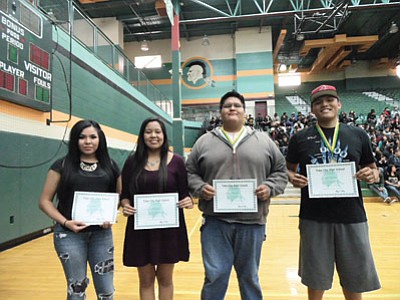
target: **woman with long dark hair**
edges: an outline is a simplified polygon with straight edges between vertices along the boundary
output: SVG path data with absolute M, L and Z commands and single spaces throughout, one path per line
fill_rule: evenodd
M 154 287 L 156 278 L 158 285 L 158 296 L 159 300 L 173 299 L 173 269 L 176 262 L 189 260 L 189 247 L 186 226 L 183 212 L 183 208 L 193 208 L 193 202 L 189 195 L 188 189 L 186 168 L 183 159 L 179 156 L 169 151 L 169 147 L 166 129 L 164 123 L 156 118 L 149 118 L 144 121 L 141 126 L 136 149 L 132 155 L 126 161 L 122 171 L 122 190 L 120 203 L 123 208 L 123 214 L 128 217 L 125 234 L 123 261 L 124 265 L 130 267 L 137 267 L 139 278 L 141 300 L 156 299 Z M 179 227 L 175 228 L 140 229 L 134 229 L 135 216 L 137 211 L 133 203 L 134 195 L 143 194 L 161 194 L 164 193 L 178 193 L 179 199 L 178 205 L 179 209 Z
M 72 206 L 75 192 L 119 193 L 121 189 L 120 171 L 117 164 L 109 157 L 105 135 L 97 122 L 90 120 L 80 120 L 71 129 L 67 155 L 55 161 L 48 172 L 39 203 L 39 208 L 57 223 L 54 229 L 54 246 L 62 264 L 67 282 L 67 299 L 84 299 L 89 280 L 87 276 L 87 263 L 89 263 L 98 300 L 99 299 L 113 299 L 114 291 L 113 279 L 114 263 L 114 248 L 110 220 L 104 220 L 103 225 L 93 225 L 89 226 L 80 220 L 72 220 Z M 57 194 L 58 206 L 54 206 L 53 199 Z

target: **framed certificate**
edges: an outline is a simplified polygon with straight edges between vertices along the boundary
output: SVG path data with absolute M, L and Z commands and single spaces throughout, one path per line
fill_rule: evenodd
M 306 168 L 308 180 L 308 189 L 310 198 L 329 198 L 352 197 L 359 197 L 356 177 L 355 176 L 356 171 L 355 162 L 346 162 L 344 163 L 306 165 Z
M 255 195 L 256 185 L 256 179 L 243 179 L 239 180 L 213 180 L 213 186 L 217 194 L 214 197 L 214 212 L 222 212 L 226 213 L 233 212 L 258 212 L 258 207 L 257 196 Z
M 179 227 L 179 209 L 177 205 L 179 198 L 178 193 L 162 193 L 158 194 L 142 194 L 134 195 L 134 206 L 136 209 L 136 213 L 134 219 L 134 230 L 143 229 L 170 228 Z
M 116 221 L 118 204 L 119 200 L 119 193 L 105 193 L 89 192 L 85 192 L 75 191 L 74 196 L 72 210 L 72 219 L 75 220 L 84 222 L 87 225 L 100 225 L 107 221 L 113 225 Z

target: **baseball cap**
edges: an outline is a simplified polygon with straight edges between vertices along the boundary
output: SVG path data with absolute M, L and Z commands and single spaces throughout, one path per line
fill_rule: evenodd
M 320 97 L 323 96 L 327 95 L 335 97 L 338 99 L 339 99 L 339 97 L 337 91 L 335 87 L 331 85 L 321 85 L 311 91 L 311 103 L 312 103 Z

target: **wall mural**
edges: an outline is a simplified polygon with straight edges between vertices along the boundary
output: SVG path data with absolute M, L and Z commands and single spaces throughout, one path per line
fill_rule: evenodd
M 215 81 L 213 80 L 214 70 L 212 65 L 210 61 L 202 57 L 193 57 L 185 61 L 182 67 L 182 81 L 185 86 L 190 89 L 202 89 L 208 86 L 215 87 Z

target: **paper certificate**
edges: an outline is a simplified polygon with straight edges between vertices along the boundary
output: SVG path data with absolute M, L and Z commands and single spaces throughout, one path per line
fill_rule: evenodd
M 213 184 L 216 194 L 214 197 L 214 212 L 257 212 L 258 210 L 257 196 L 255 195 L 256 185 L 256 179 L 245 179 L 243 180 L 213 180 Z
M 150 194 L 134 195 L 134 206 L 137 210 L 134 219 L 134 230 L 143 229 L 168 228 L 179 227 L 179 209 L 177 205 L 179 198 L 178 193 L 160 193 L 158 194 Z
M 74 196 L 72 210 L 72 219 L 75 220 L 84 222 L 87 225 L 100 225 L 107 221 L 112 224 L 116 223 L 117 209 L 118 209 L 119 195 L 118 193 L 105 193 L 87 192 L 83 192 L 75 191 Z
M 347 162 L 345 163 L 324 164 L 306 165 L 308 181 L 309 198 L 328 198 L 351 197 L 359 197 L 356 177 L 355 179 L 356 168 L 354 162 Z

